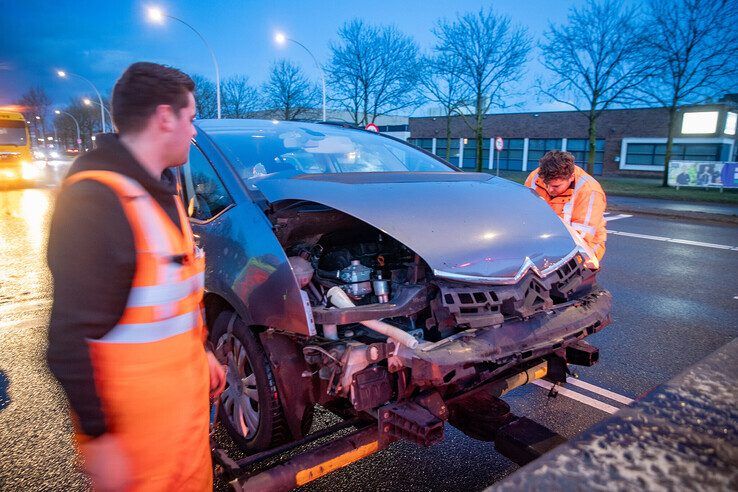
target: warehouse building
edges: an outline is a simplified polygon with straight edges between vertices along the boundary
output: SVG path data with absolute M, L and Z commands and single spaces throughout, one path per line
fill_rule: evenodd
M 499 169 L 504 170 L 528 171 L 537 168 L 539 159 L 549 150 L 559 149 L 571 152 L 580 165 L 586 164 L 588 144 L 588 120 L 583 114 L 573 111 L 486 114 L 484 121 L 483 157 L 486 168 L 495 169 L 499 156 Z M 606 109 L 597 121 L 595 167 L 594 174 L 647 175 L 662 172 L 668 129 L 668 110 L 664 108 Z M 687 106 L 680 108 L 677 120 L 672 159 L 692 161 L 735 161 L 738 150 L 736 143 L 736 125 L 738 107 L 732 94 L 718 104 Z M 452 117 L 450 143 L 446 137 L 446 118 L 437 117 L 413 117 L 409 119 L 409 142 L 446 159 L 449 146 L 449 162 L 466 169 L 475 167 L 476 146 L 473 132 L 460 115 Z M 494 149 L 494 137 L 504 138 L 504 149 L 498 154 Z

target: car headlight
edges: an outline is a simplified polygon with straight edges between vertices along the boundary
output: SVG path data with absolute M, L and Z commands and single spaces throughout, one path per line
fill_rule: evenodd
M 46 159 L 46 156 L 44 152 L 42 151 L 36 150 L 33 155 L 35 159 L 39 159 L 41 160 Z
M 53 159 L 58 159 L 60 157 L 58 152 L 57 151 L 53 151 L 50 153 L 50 157 Z

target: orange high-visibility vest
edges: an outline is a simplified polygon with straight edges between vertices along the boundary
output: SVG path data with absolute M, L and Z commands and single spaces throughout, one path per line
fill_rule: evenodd
M 109 187 L 119 198 L 133 233 L 136 255 L 135 273 L 124 313 L 116 326 L 102 338 L 88 341 L 95 382 L 106 421 L 107 431 L 119 437 L 131 464 L 134 491 L 212 490 L 212 469 L 208 433 L 209 411 L 209 369 L 204 347 L 205 330 L 201 310 L 204 281 L 204 255 L 195 247 L 187 215 L 179 198 L 175 196 L 181 228 L 177 228 L 163 209 L 138 182 L 115 172 L 103 171 L 84 171 L 65 179 L 64 187 L 83 180 L 95 180 Z M 78 433 L 78 441 L 87 438 Z
M 535 191 L 540 197 L 544 199 L 563 221 L 575 231 L 594 252 L 599 261 L 604 255 L 607 236 L 606 227 L 606 222 L 603 215 L 606 207 L 606 197 L 599 183 L 591 176 L 579 167 L 575 166 L 574 177 L 574 188 L 556 197 L 549 197 L 544 181 L 539 177 L 539 169 L 533 170 L 524 184 Z

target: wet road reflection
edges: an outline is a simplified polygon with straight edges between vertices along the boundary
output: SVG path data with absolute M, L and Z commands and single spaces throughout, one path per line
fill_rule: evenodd
M 45 261 L 49 224 L 59 183 L 68 169 L 69 162 L 56 161 L 51 165 L 47 166 L 46 179 L 35 188 L 0 189 L 0 311 L 4 322 L 12 318 L 12 313 L 3 310 L 3 306 L 37 300 L 48 300 L 51 295 L 51 280 Z
M 55 193 L 54 189 L 22 189 L 24 190 L 0 191 L 0 306 L 6 303 L 24 301 L 35 299 L 48 299 L 51 293 L 50 277 L 47 268 L 39 268 L 40 264 L 45 264 L 46 245 L 48 236 L 48 225 L 53 207 Z

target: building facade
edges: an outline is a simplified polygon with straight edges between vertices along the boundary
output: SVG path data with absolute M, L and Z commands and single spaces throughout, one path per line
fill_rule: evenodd
M 574 111 L 493 114 L 486 115 L 484 121 L 483 159 L 486 168 L 495 170 L 499 157 L 499 168 L 505 170 L 529 171 L 538 167 L 538 160 L 549 150 L 559 149 L 571 152 L 580 166 L 586 164 L 588 145 L 588 122 L 586 116 Z M 597 121 L 594 174 L 647 174 L 662 173 L 668 130 L 668 111 L 665 107 L 605 110 Z M 736 139 L 736 122 L 738 107 L 733 101 L 718 104 L 681 107 L 678 114 L 671 160 L 706 161 L 735 161 L 738 150 Z M 472 130 L 459 115 L 451 118 L 451 139 L 446 139 L 446 119 L 440 116 L 432 117 L 413 117 L 409 119 L 409 142 L 448 160 L 453 164 L 466 169 L 475 167 L 476 145 Z M 494 150 L 494 137 L 504 138 L 504 149 L 499 153 Z

